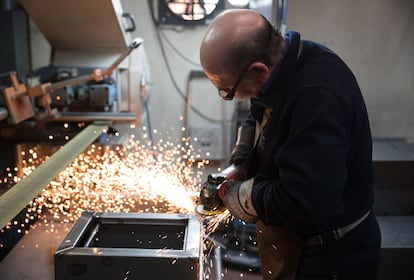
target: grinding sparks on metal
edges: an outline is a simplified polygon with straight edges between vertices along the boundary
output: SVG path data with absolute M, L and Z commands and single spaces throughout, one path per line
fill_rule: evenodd
M 99 144 L 94 144 L 81 154 L 65 169 L 34 199 L 29 203 L 25 220 L 17 231 L 27 233 L 28 225 L 34 226 L 40 223 L 46 226 L 49 232 L 56 231 L 54 223 L 68 224 L 67 231 L 78 219 L 84 211 L 111 212 L 170 213 L 195 214 L 196 201 L 200 192 L 201 178 L 205 166 L 209 164 L 209 160 L 200 160 L 201 156 L 195 153 L 187 140 L 178 145 L 169 140 L 161 140 L 155 145 L 148 140 L 148 136 L 145 127 L 141 136 L 131 135 L 125 147 L 110 147 Z M 20 170 L 10 168 L 3 180 L 11 183 L 16 183 L 34 170 L 37 165 L 48 158 L 38 151 L 36 146 L 20 152 L 24 159 Z M 228 210 L 224 210 L 209 216 L 198 215 L 204 227 L 204 238 L 209 239 L 214 239 L 213 234 L 220 225 L 230 222 L 231 216 Z M 206 261 L 212 248 L 206 248 L 204 257 Z M 15 226 L 17 221 L 11 221 L 7 227 Z M 204 273 L 208 280 L 209 271 L 207 266 Z
M 67 222 L 75 221 L 83 211 L 90 210 L 104 212 L 149 212 L 153 213 L 160 212 L 191 213 L 194 208 L 194 198 L 192 194 L 196 191 L 200 174 L 194 174 L 192 166 L 194 160 L 190 158 L 184 161 L 181 157 L 182 151 L 172 146 L 171 142 L 165 142 L 154 151 L 145 143 L 130 139 L 129 144 L 125 152 L 121 151 L 114 151 L 101 146 L 93 145 L 70 164 L 37 198 L 32 201 L 32 205 L 41 205 L 47 209 L 47 213 L 57 219 Z M 158 154 L 155 161 L 154 152 Z
M 200 179 L 205 161 L 201 161 L 195 158 L 189 150 L 189 144 L 177 145 L 170 141 L 162 140 L 154 147 L 150 142 L 144 132 L 139 141 L 135 135 L 130 136 L 127 147 L 111 147 L 95 144 L 82 153 L 47 186 L 40 195 L 30 202 L 28 208 L 27 220 L 34 220 L 37 216 L 46 222 L 52 223 L 56 220 L 63 223 L 73 222 L 77 220 L 82 212 L 89 210 L 107 212 L 156 212 L 193 213 Z M 48 156 L 39 157 L 38 147 L 34 146 L 29 149 L 20 151 L 22 162 L 19 171 L 10 167 L 2 181 L 11 186 L 32 172 L 42 161 L 46 160 Z

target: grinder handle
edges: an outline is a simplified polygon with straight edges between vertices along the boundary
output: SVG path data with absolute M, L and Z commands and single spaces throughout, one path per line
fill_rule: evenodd
M 247 178 L 245 170 L 244 165 L 236 165 L 232 164 L 219 173 L 212 174 L 211 176 L 215 178 L 222 177 L 223 177 L 228 180 L 230 179 L 235 180 L 240 180 L 238 181 L 244 180 L 248 179 Z

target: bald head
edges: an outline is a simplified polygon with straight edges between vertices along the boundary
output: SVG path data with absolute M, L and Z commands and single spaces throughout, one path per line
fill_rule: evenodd
M 274 68 L 281 60 L 283 56 L 284 40 L 278 31 L 274 29 L 268 21 L 260 14 L 251 10 L 240 9 L 236 10 L 226 10 L 215 18 L 210 24 L 202 41 L 200 49 L 200 61 L 204 71 L 207 76 L 216 88 L 222 93 L 230 93 L 234 96 L 242 99 L 249 98 L 256 96 L 260 93 L 260 89 L 266 81 Z
M 215 18 L 210 24 L 202 41 L 200 51 L 200 60 L 203 68 L 209 72 L 219 74 L 230 70 L 229 67 L 235 68 L 239 65 L 230 65 L 235 56 L 243 55 L 243 54 L 252 42 L 253 38 L 257 36 L 257 33 L 266 28 L 266 23 L 263 17 L 259 14 L 251 10 L 238 9 L 236 10 L 226 10 Z M 240 60 L 240 56 L 235 59 Z

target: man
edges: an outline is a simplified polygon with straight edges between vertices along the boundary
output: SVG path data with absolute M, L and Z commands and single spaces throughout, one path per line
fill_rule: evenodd
M 247 177 L 231 177 L 220 186 L 219 194 L 225 205 L 235 217 L 250 223 L 256 222 L 263 279 L 376 279 L 379 258 L 380 232 L 372 208 L 374 197 L 372 185 L 372 144 L 369 123 L 364 101 L 354 75 L 340 58 L 330 50 L 314 42 L 300 39 L 300 33 L 290 32 L 282 37 L 262 15 L 250 10 L 227 10 L 215 18 L 208 27 L 200 48 L 200 60 L 205 74 L 218 89 L 220 96 L 227 100 L 235 98 L 251 100 L 250 115 L 244 126 L 239 131 L 238 141 L 233 151 L 232 162 L 245 170 Z

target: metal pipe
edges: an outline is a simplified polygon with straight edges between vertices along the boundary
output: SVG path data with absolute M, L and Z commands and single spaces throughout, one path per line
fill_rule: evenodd
M 93 123 L 84 129 L 47 160 L 40 165 L 32 172 L 9 190 L 0 196 L 0 229 L 7 225 L 20 211 L 26 207 L 28 203 L 36 197 L 51 181 L 55 179 L 60 172 L 65 168 L 81 153 L 101 135 L 103 131 L 107 129 L 112 123 L 108 121 L 98 121 Z
M 136 121 L 137 117 L 136 113 L 124 112 L 117 113 L 113 112 L 60 112 L 55 118 L 59 121 L 86 121 L 103 120 L 101 121 L 109 120 L 114 122 L 119 121 L 119 122 L 128 121 Z
M 286 22 L 287 14 L 287 10 L 288 0 L 278 0 L 272 2 L 272 23 L 274 23 L 275 27 L 280 30 L 281 34 L 284 34 L 287 30 Z
M 215 260 L 216 272 L 216 278 L 217 280 L 221 280 L 222 278 L 222 263 L 221 248 L 219 245 L 215 244 L 214 253 Z

